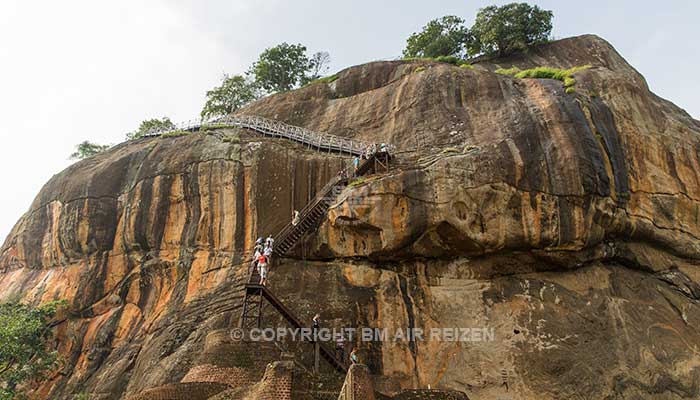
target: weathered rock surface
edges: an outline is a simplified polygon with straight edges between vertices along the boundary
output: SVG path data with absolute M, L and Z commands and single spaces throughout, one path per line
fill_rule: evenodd
M 551 43 L 520 57 L 479 62 L 474 70 L 431 62 L 380 62 L 346 69 L 334 81 L 263 99 L 242 111 L 368 141 L 388 141 L 399 146 L 396 170 L 365 180 L 342 192 L 322 226 L 271 273 L 271 290 L 305 320 L 320 310 L 326 326 L 402 328 L 488 328 L 494 336 L 466 342 L 428 340 L 362 344 L 366 365 L 390 387 L 456 389 L 475 399 L 620 399 L 624 398 L 693 399 L 700 396 L 700 123 L 676 106 L 652 94 L 643 78 L 601 38 L 586 36 Z M 95 398 L 125 398 L 149 388 L 180 382 L 201 359 L 208 333 L 234 325 L 241 307 L 246 251 L 257 236 L 277 231 L 347 160 L 240 130 L 173 138 L 145 139 L 125 144 L 66 169 L 46 185 L 0 249 L 0 297 L 42 301 L 60 297 L 72 302 L 59 331 L 57 346 L 66 358 L 66 366 L 36 392 L 39 397 L 66 398 L 85 391 Z M 588 63 L 592 68 L 577 73 L 576 94 L 566 94 L 559 81 L 512 78 L 493 73 L 496 68 L 546 66 L 567 68 Z

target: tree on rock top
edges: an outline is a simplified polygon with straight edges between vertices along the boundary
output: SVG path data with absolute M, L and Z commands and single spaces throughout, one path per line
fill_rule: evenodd
M 76 151 L 70 155 L 70 159 L 79 160 L 87 158 L 102 152 L 110 148 L 110 145 L 102 145 L 90 142 L 86 140 L 77 145 L 76 146 Z
M 176 128 L 175 124 L 167 117 L 163 117 L 162 119 L 150 119 L 142 121 L 137 130 L 133 132 L 127 133 L 127 140 L 131 140 L 143 137 L 144 135 L 155 132 L 167 130 L 174 129 Z
M 466 44 L 468 55 L 473 56 L 481 54 L 504 56 L 519 50 L 523 50 L 530 46 L 548 41 L 552 28 L 552 19 L 553 15 L 551 11 L 541 9 L 537 6 L 531 6 L 526 3 L 511 3 L 500 7 L 492 6 L 481 9 L 477 15 L 474 24 L 469 30 Z
M 284 43 L 267 49 L 261 53 L 258 60 L 251 67 L 250 73 L 255 76 L 255 82 L 268 92 L 283 92 L 293 89 L 303 82 L 307 72 L 313 67 L 306 53 L 307 48 L 300 44 L 293 44 Z
M 241 75 L 229 76 L 225 74 L 222 80 L 221 85 L 206 92 L 206 102 L 200 114 L 203 120 L 212 117 L 218 117 L 227 115 L 237 110 L 260 97 L 257 85 L 249 79 Z
M 464 48 L 467 37 L 468 30 L 464 25 L 464 20 L 456 16 L 446 16 L 430 21 L 420 32 L 412 34 L 407 40 L 407 45 L 403 52 L 403 56 L 407 58 L 436 58 L 442 56 L 453 56 L 460 57 L 464 55 Z

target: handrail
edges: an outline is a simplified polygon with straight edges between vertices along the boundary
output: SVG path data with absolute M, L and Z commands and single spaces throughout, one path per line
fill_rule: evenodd
M 251 129 L 269 136 L 282 137 L 323 150 L 334 151 L 356 156 L 361 156 L 370 145 L 343 137 L 317 132 L 304 128 L 257 116 L 243 115 L 230 115 L 223 117 L 201 122 L 189 121 L 167 128 L 154 129 L 148 132 L 144 136 L 149 137 L 158 136 L 177 131 L 197 131 L 208 126 L 233 126 Z
M 325 198 L 329 195 L 330 191 L 343 181 L 345 177 L 335 177 L 328 182 L 324 187 L 319 190 L 317 194 L 299 213 L 299 223 L 296 225 L 289 223 L 276 235 L 275 240 L 278 245 L 282 244 L 294 230 L 298 226 L 304 222 L 306 218 L 323 200 Z

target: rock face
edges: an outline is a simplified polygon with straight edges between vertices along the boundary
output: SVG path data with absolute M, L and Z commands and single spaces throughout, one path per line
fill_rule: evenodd
M 326 326 L 404 329 L 474 328 L 464 341 L 408 340 L 359 343 L 363 358 L 385 392 L 427 387 L 465 391 L 473 399 L 651 398 L 656 399 L 695 399 L 700 395 L 700 123 L 677 107 L 650 92 L 643 78 L 601 38 L 585 36 L 555 42 L 508 59 L 482 60 L 472 70 L 430 62 L 378 62 L 340 71 L 336 81 L 268 97 L 241 111 L 361 140 L 396 143 L 399 149 L 392 172 L 359 181 L 341 193 L 316 235 L 310 236 L 271 272 L 271 290 L 307 321 L 319 310 Z M 241 310 L 247 253 L 256 237 L 277 232 L 347 160 L 244 131 L 226 130 L 172 138 L 141 139 L 79 163 L 54 177 L 39 194 L 27 214 L 20 219 L 0 251 L 0 296 L 38 302 L 63 297 L 72 303 L 58 329 L 57 346 L 66 359 L 64 368 L 36 389 L 37 397 L 68 398 L 83 392 L 100 399 L 124 398 L 154 387 L 179 383 L 195 365 L 206 364 L 199 356 L 210 332 L 234 326 Z M 592 68 L 576 73 L 576 93 L 566 95 L 560 81 L 512 78 L 494 73 L 497 68 L 546 66 L 566 68 L 589 64 Z

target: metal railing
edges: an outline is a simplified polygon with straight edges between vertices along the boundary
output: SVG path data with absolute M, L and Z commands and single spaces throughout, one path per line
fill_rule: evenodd
M 359 141 L 314 131 L 301 127 L 257 116 L 240 115 L 242 116 L 227 116 L 202 122 L 190 121 L 176 125 L 174 128 L 158 129 L 150 131 L 143 136 L 150 137 L 159 136 L 178 131 L 195 131 L 209 127 L 215 128 L 236 127 L 251 129 L 267 136 L 285 138 L 303 144 L 320 151 L 334 152 L 356 156 L 366 153 L 371 145 Z M 383 145 L 389 148 L 394 147 L 389 145 Z

